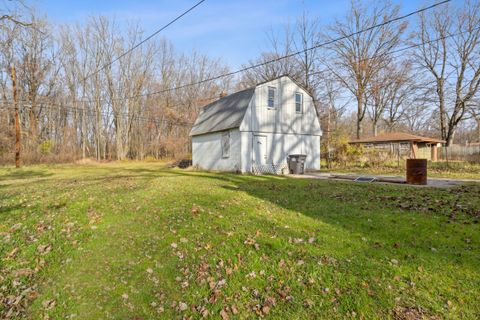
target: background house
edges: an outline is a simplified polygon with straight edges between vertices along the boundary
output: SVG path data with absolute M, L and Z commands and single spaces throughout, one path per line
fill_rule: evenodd
M 192 157 L 193 165 L 208 170 L 233 171 L 261 173 L 277 173 L 286 172 L 286 157 L 291 154 L 307 154 L 306 169 L 313 170 L 320 170 L 320 144 L 321 130 L 316 110 L 311 96 L 288 76 L 283 76 L 222 98 L 204 107 L 200 113 L 190 133 L 192 137 Z
M 433 138 L 419 136 L 411 134 L 399 132 L 395 132 L 393 133 L 386 133 L 371 137 L 349 141 L 350 144 L 361 144 L 368 148 L 374 148 L 378 150 L 382 150 L 390 153 L 395 156 L 422 159 L 427 159 L 433 161 L 437 161 L 438 157 L 438 147 L 442 146 L 446 141 Z

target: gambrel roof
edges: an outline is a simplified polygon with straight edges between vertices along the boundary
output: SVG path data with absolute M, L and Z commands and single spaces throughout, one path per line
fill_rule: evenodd
M 221 131 L 239 127 L 243 119 L 249 104 L 255 92 L 255 87 L 253 87 L 224 97 L 205 106 L 200 113 L 191 129 L 190 136 L 200 135 L 207 133 Z
M 257 87 L 261 85 L 283 77 L 287 77 L 307 92 L 304 88 L 288 75 L 282 75 L 282 76 L 260 83 L 253 87 L 231 94 L 211 103 L 204 107 L 198 116 L 190 132 L 190 136 L 194 136 L 208 133 L 221 131 L 240 127 L 242 121 Z

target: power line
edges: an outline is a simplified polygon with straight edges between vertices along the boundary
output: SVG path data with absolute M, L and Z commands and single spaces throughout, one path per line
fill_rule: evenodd
M 405 51 L 415 48 L 420 47 L 424 45 L 429 44 L 450 38 L 456 36 L 462 35 L 468 32 L 472 32 L 480 29 L 480 26 L 469 30 L 462 31 L 455 33 L 446 35 L 438 38 L 423 42 L 414 44 L 394 50 L 380 54 L 358 60 L 360 62 L 369 61 L 367 60 L 372 60 L 379 57 L 391 55 Z M 318 71 L 308 74 L 309 75 L 314 75 L 322 73 L 325 70 L 320 70 L 322 71 Z M 397 58 L 401 56 L 396 56 L 393 58 Z
M 388 52 L 383 53 L 359 60 L 360 61 L 365 61 L 374 59 L 379 57 L 391 55 L 395 54 L 415 48 L 443 40 L 469 32 L 472 32 L 480 29 L 480 26 L 471 30 L 467 30 L 447 35 L 434 39 L 425 42 L 413 44 L 409 46 L 404 47 Z M 194 103 L 211 101 L 220 97 L 217 95 L 212 96 L 192 101 Z M 186 103 L 175 103 L 177 104 L 168 105 L 168 107 L 172 108 L 186 105 Z M 324 70 L 312 72 L 307 74 L 309 76 L 320 74 L 326 71 Z M 79 112 L 83 112 L 83 108 L 73 107 L 67 107 L 73 109 Z M 47 102 L 46 105 L 61 106 L 65 106 L 63 105 Z M 20 100 L 25 104 L 31 103 L 27 100 Z M 40 103 L 41 106 L 45 107 L 45 103 Z M 90 111 L 95 111 L 97 110 L 91 109 L 87 109 Z M 8 103 L 8 101 L 2 101 L 2 103 Z M 342 96 L 340 98 L 346 98 L 348 97 Z M 129 115 L 131 114 L 125 113 L 123 115 Z M 82 102 L 81 100 L 76 102 Z M 153 117 L 151 120 L 155 120 Z M 84 102 L 89 102 L 88 100 Z
M 402 20 L 409 17 L 426 11 L 447 3 L 452 0 L 445 0 L 406 14 L 402 16 L 391 19 L 364 29 L 351 33 L 347 35 L 324 42 L 305 49 L 294 52 L 280 57 L 259 63 L 233 71 L 187 84 L 157 91 L 140 94 L 128 97 L 118 98 L 114 100 L 126 100 L 134 98 L 159 94 L 182 89 L 192 86 L 198 85 L 234 75 L 253 69 L 273 63 L 296 56 L 300 54 L 320 48 L 351 37 L 357 35 L 367 32 L 376 28 L 384 26 L 394 22 Z
M 429 44 L 443 40 L 469 32 L 472 32 L 480 29 L 480 26 L 471 30 L 467 30 L 447 35 L 434 39 L 425 42 L 414 44 L 391 51 L 365 58 L 358 61 L 365 61 L 374 59 L 379 57 L 391 55 L 399 53 L 428 44 Z M 69 107 L 67 106 L 48 102 L 39 104 L 43 107 L 52 106 L 56 106 L 64 108 L 68 108 L 71 111 L 83 112 L 84 108 L 72 107 L 74 106 Z M 194 103 L 211 101 L 220 97 L 217 95 L 192 101 Z M 137 119 L 141 118 L 147 121 L 159 121 L 158 119 L 152 118 L 148 118 L 140 116 L 133 116 Z M 316 75 L 325 72 L 324 70 L 320 70 L 306 74 L 309 76 Z M 177 104 L 168 105 L 168 107 L 172 108 L 186 105 L 186 103 L 175 103 Z M 128 113 L 117 113 L 116 116 L 132 116 L 132 115 Z M 88 112 L 92 112 L 97 113 L 97 110 L 93 109 L 87 109 Z M 344 99 L 351 98 L 342 95 L 338 98 Z M 31 103 L 27 100 L 20 100 L 25 104 Z M 105 116 L 109 116 L 109 114 L 104 112 L 99 112 Z M 179 125 L 191 125 L 194 123 L 184 123 Z M 4 103 L 9 101 L 1 101 Z M 8 109 L 8 107 L 4 107 L 4 109 Z
M 85 109 L 81 107 L 70 106 L 63 104 L 48 102 L 39 102 L 37 107 L 41 108 L 63 110 L 74 113 L 75 112 L 80 114 L 84 112 L 84 111 L 97 114 L 104 116 L 108 116 L 113 115 L 116 117 L 130 117 L 133 119 L 139 119 L 153 122 L 158 121 L 167 122 L 172 120 L 159 120 L 158 118 L 141 116 L 126 112 L 114 112 L 113 110 L 109 113 L 105 111 L 99 111 L 90 107 Z M 205 98 L 199 99 L 192 101 L 192 103 L 207 102 L 219 98 L 218 94 Z M 21 100 L 17 102 L 23 105 L 23 109 L 31 110 L 30 101 L 26 100 Z M 4 107 L 0 109 L 1 110 L 13 109 L 13 106 L 7 106 L 11 102 L 4 100 L 0 100 L 0 104 L 4 104 Z M 175 125 L 182 126 L 190 126 L 194 123 L 183 121 L 180 122 L 176 121 Z M 186 103 L 177 103 L 168 105 L 169 108 L 173 108 L 186 105 Z
M 184 88 L 191 86 L 196 85 L 226 77 L 271 63 L 280 61 L 283 59 L 297 55 L 301 53 L 321 47 L 347 38 L 388 24 L 425 11 L 446 3 L 452 0 L 446 0 L 407 14 L 384 22 L 342 37 L 325 42 L 306 49 L 302 50 L 274 59 L 227 73 L 195 82 L 171 88 L 153 92 L 141 94 L 124 98 L 117 98 L 113 100 L 122 100 L 145 96 L 153 95 L 167 92 Z M 468 32 L 469 31 L 464 31 L 448 35 L 422 43 L 412 45 L 378 55 L 363 59 L 361 60 L 367 60 L 376 58 L 382 56 L 394 54 L 401 52 L 427 44 L 442 40 L 448 38 Z M 218 98 L 216 95 L 208 98 L 198 100 L 193 102 L 207 101 Z M 308 76 L 315 75 L 320 73 L 323 71 L 316 71 L 318 72 L 309 73 Z M 174 105 L 169 106 L 173 107 L 185 105 L 185 103 L 181 103 Z M 83 111 L 83 109 L 79 108 L 69 107 L 79 111 Z M 82 101 L 80 100 L 76 102 L 93 102 L 91 101 Z M 156 121 L 156 119 L 150 118 L 151 121 Z M 125 115 L 131 116 L 129 113 Z M 196 5 L 198 6 L 202 1 Z
M 174 126 L 184 127 L 189 128 L 193 123 L 175 120 L 165 119 L 160 119 L 152 117 L 148 117 L 136 115 L 131 115 L 124 113 L 119 113 L 114 116 L 117 118 L 125 119 L 132 118 L 132 121 L 138 121 L 146 123 L 154 123 L 158 125 L 165 123 Z M 83 117 L 82 109 L 64 105 L 52 104 L 47 105 L 41 105 L 42 108 L 49 109 L 61 110 L 68 114 L 72 115 L 75 113 L 80 113 Z M 95 110 L 94 108 L 86 110 L 86 116 L 91 117 L 96 115 L 105 116 L 112 116 L 108 112 Z M 6 107 L 0 108 L 0 110 L 13 110 L 13 106 L 8 106 Z M 31 107 L 25 108 L 25 105 L 23 109 L 31 110 Z
M 111 61 L 90 74 L 89 74 L 83 79 L 84 81 L 92 76 L 96 74 L 115 63 L 117 61 L 124 57 L 134 50 L 139 47 L 144 43 L 148 41 L 164 30 L 190 12 L 207 0 L 201 0 L 187 10 L 185 11 L 153 33 L 149 36 L 138 43 Z

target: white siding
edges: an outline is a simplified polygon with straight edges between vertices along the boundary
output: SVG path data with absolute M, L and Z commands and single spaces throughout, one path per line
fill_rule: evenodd
M 253 134 L 250 132 L 240 132 L 241 138 L 241 151 L 240 155 L 241 159 L 241 172 L 244 173 L 251 172 L 252 164 L 252 150 Z
M 248 108 L 243 121 L 240 126 L 241 136 L 242 172 L 251 172 L 253 156 L 252 151 L 253 135 L 267 135 L 267 163 L 276 165 L 286 162 L 286 157 L 290 154 L 307 154 L 306 170 L 320 170 L 320 141 L 321 131 L 318 118 L 311 96 L 288 77 L 283 77 L 258 86 Z M 268 108 L 268 86 L 276 87 L 276 93 L 275 108 Z M 303 113 L 297 113 L 295 107 L 295 92 L 303 93 Z
M 292 133 L 296 134 L 321 135 L 321 131 L 318 119 L 311 96 L 289 78 L 283 77 L 258 86 L 256 89 L 243 121 L 240 127 L 240 131 L 262 132 L 269 133 Z M 277 92 L 275 104 L 275 108 L 268 108 L 268 86 L 272 86 L 277 88 Z M 299 92 L 303 94 L 303 113 L 297 113 L 295 109 L 295 92 Z
M 192 137 L 192 155 L 193 165 L 208 170 L 252 172 L 253 148 L 253 141 L 254 135 L 261 135 L 266 136 L 267 150 L 267 164 L 273 164 L 277 165 L 286 162 L 286 157 L 291 154 L 307 154 L 306 170 L 320 170 L 320 142 L 321 130 L 311 96 L 287 77 L 282 78 L 260 85 L 256 89 L 240 127 L 231 131 L 230 158 L 222 158 L 221 140 L 222 132 L 206 134 Z M 275 108 L 268 108 L 268 86 L 276 86 L 276 93 Z M 301 92 L 303 96 L 303 113 L 297 113 L 295 109 L 295 92 Z
M 267 164 L 273 164 L 278 165 L 286 162 L 287 156 L 291 154 L 306 154 L 307 156 L 305 169 L 310 170 L 320 170 L 320 136 L 291 134 L 263 133 L 257 133 L 241 132 L 242 145 L 241 149 L 242 159 L 242 172 L 251 172 L 253 157 L 252 148 L 253 137 L 255 134 L 266 136 L 267 140 Z
M 238 129 L 232 129 L 230 132 L 230 154 L 228 158 L 224 158 L 222 155 L 222 148 L 221 144 L 222 140 L 222 132 L 218 132 L 196 136 L 192 136 L 192 159 L 193 165 L 205 170 L 232 171 L 237 171 L 241 169 L 240 150 L 240 146 L 241 142 L 240 137 L 240 133 Z

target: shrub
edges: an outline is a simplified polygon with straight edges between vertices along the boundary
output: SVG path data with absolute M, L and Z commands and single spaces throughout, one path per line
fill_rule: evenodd
M 144 159 L 145 162 L 156 162 L 159 160 L 153 156 L 146 156 Z
M 54 142 L 51 140 L 46 140 L 39 144 L 37 149 L 39 153 L 40 153 L 43 155 L 47 155 L 51 153 L 54 146 Z

